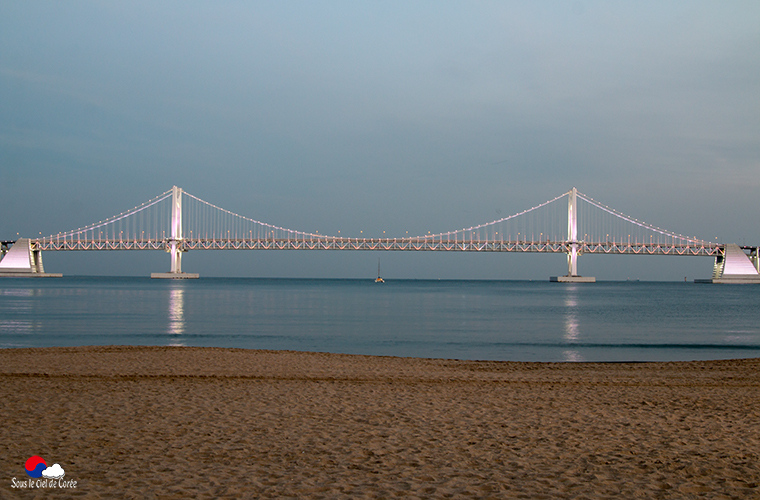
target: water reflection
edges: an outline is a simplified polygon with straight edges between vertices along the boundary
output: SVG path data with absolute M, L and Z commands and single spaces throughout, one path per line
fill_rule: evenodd
M 564 301 L 565 308 L 564 329 L 563 339 L 568 343 L 575 343 L 579 338 L 580 332 L 577 311 L 578 302 L 577 299 L 577 287 L 574 285 L 569 285 L 567 289 L 567 294 Z M 577 350 L 565 350 L 563 354 L 565 361 L 583 361 L 584 359 Z
M 26 334 L 31 333 L 33 329 L 33 323 L 29 320 L 4 320 L 0 322 L 0 333 L 22 334 Z
M 37 290 L 32 288 L 13 288 L 0 290 L 0 293 L 3 297 L 3 306 L 13 314 L 31 314 L 36 295 L 38 295 Z
M 563 355 L 564 361 L 571 362 L 580 362 L 585 361 L 578 351 L 571 350 L 567 350 L 562 353 L 564 354 Z
M 169 315 L 168 334 L 175 336 L 181 336 L 184 332 L 185 328 L 184 309 L 184 289 L 181 287 L 174 287 L 170 289 L 169 296 Z M 185 345 L 181 338 L 173 338 L 169 345 Z
M 7 296 L 30 297 L 36 294 L 34 289 L 4 289 L 0 291 L 0 294 Z

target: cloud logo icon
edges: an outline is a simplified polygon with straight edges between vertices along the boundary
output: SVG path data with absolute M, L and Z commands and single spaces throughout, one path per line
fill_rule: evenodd
M 47 468 L 41 472 L 42 477 L 50 479 L 59 479 L 65 475 L 64 469 L 57 463 Z
M 45 461 L 39 456 L 32 456 L 26 461 L 25 465 L 25 469 L 28 475 L 33 478 L 38 478 L 42 476 L 42 472 L 47 469 L 47 465 Z

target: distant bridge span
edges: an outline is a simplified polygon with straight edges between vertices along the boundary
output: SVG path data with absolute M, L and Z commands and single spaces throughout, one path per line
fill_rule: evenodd
M 451 231 L 410 237 L 349 237 L 325 235 L 283 228 L 234 213 L 200 199 L 175 186 L 157 197 L 120 214 L 75 230 L 38 238 L 0 241 L 0 276 L 44 276 L 41 251 L 163 250 L 171 254 L 170 272 L 154 273 L 153 277 L 181 278 L 198 277 L 193 273 L 183 273 L 181 267 L 182 254 L 192 250 L 334 250 L 565 253 L 568 257 L 568 274 L 551 280 L 566 282 L 590 282 L 595 278 L 580 276 L 577 271 L 577 257 L 583 254 L 704 256 L 716 258 L 711 282 L 760 282 L 760 261 L 757 247 L 722 244 L 674 233 L 627 216 L 582 194 L 575 189 L 522 212 L 487 223 Z

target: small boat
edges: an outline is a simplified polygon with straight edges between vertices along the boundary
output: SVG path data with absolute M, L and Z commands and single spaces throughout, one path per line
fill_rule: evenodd
M 378 258 L 378 275 L 375 281 L 377 283 L 384 283 L 384 281 L 382 277 L 380 275 L 380 263 Z

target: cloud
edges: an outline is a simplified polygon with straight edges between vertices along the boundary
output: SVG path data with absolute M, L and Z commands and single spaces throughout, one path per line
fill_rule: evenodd
M 62 478 L 65 474 L 64 469 L 57 463 L 47 468 L 42 472 L 42 476 L 49 479 L 57 479 Z

